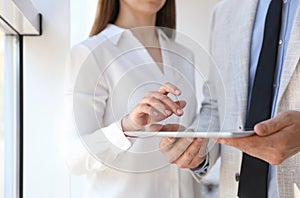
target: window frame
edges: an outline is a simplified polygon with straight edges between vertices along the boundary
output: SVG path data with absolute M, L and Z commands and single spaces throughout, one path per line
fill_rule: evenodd
M 16 110 L 14 119 L 13 123 L 17 125 L 13 127 L 16 131 L 14 131 L 15 138 L 12 141 L 16 144 L 12 155 L 16 158 L 13 165 L 15 169 L 11 175 L 17 177 L 12 180 L 13 182 L 10 187 L 12 188 L 11 197 L 14 198 L 23 198 L 23 149 L 24 115 L 23 108 L 24 110 L 23 93 L 23 67 L 23 47 L 24 43 L 23 41 L 24 37 L 29 36 L 42 36 L 42 15 L 37 12 L 30 0 L 24 0 L 20 1 L 14 0 L 0 0 L 0 25 L 3 29 L 10 30 L 11 33 L 16 36 L 18 43 L 17 50 L 18 57 L 17 64 L 15 73 L 16 81 L 15 93 L 16 100 L 14 105 L 15 105 Z M 5 182 L 3 186 L 6 186 Z M 4 178 L 4 182 L 6 181 Z

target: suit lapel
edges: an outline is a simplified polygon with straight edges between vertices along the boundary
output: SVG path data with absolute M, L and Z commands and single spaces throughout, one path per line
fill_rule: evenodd
M 282 70 L 280 82 L 280 86 L 278 95 L 277 106 L 282 98 L 286 89 L 287 89 L 289 83 L 300 57 L 300 5 L 299 5 L 295 16 L 294 23 L 291 34 L 285 58 L 284 63 Z
M 256 15 L 256 9 L 258 4 L 258 0 L 244 0 L 244 6 L 240 10 L 239 14 L 236 18 L 238 26 L 236 30 L 238 31 L 232 35 L 234 40 L 238 42 L 236 45 L 235 50 L 232 51 L 232 57 L 236 57 L 236 60 L 234 62 L 237 64 L 233 67 L 237 68 L 237 72 L 235 72 L 237 83 L 236 85 L 238 96 L 237 95 L 239 106 L 240 104 L 240 109 L 243 115 L 245 115 L 247 109 L 248 87 L 249 72 L 250 62 L 250 52 L 253 28 L 254 23 Z M 242 117 L 245 119 L 245 116 Z M 243 22 L 240 21 L 243 20 Z

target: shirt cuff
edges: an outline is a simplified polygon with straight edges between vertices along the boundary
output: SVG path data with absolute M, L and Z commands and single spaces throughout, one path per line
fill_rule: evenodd
M 191 169 L 190 170 L 195 174 L 197 174 L 201 176 L 205 176 L 207 173 L 209 165 L 209 153 L 207 153 L 206 158 L 198 167 Z
M 101 129 L 108 141 L 109 141 L 115 146 L 122 150 L 128 150 L 131 146 L 132 145 L 129 139 L 127 138 L 122 130 L 121 123 L 121 121 L 114 123 L 109 126 L 109 127 Z

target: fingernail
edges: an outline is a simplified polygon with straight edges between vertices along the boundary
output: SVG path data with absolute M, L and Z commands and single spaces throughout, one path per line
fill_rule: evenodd
M 154 116 L 158 116 L 158 114 L 155 110 L 153 113 Z
M 171 115 L 172 112 L 169 110 L 165 110 L 165 112 L 167 115 Z
M 193 142 L 194 140 L 194 138 L 188 138 L 186 139 L 190 142 Z
M 178 95 L 182 94 L 181 93 L 181 91 L 179 90 L 175 90 L 175 94 Z
M 168 141 L 172 143 L 175 141 L 175 138 L 171 137 L 170 138 L 169 136 Z
M 260 135 L 264 134 L 265 133 L 267 128 L 266 128 L 265 124 L 259 124 L 255 125 L 254 129 L 257 134 Z
M 183 114 L 183 110 L 179 109 L 177 109 L 177 113 L 179 114 Z

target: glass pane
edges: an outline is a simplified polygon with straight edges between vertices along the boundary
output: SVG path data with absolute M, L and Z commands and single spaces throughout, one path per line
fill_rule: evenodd
M 5 197 L 15 198 L 17 194 L 18 177 L 17 173 L 18 161 L 18 146 L 17 142 L 18 132 L 17 110 L 18 76 L 18 70 L 17 72 L 19 62 L 18 45 L 18 36 L 12 31 L 0 19 L 0 198 Z

